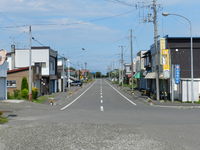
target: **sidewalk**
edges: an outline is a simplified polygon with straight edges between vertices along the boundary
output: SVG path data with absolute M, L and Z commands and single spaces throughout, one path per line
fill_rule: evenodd
M 145 103 L 146 103 L 152 106 L 158 107 L 162 107 L 165 108 L 163 107 L 179 108 L 200 108 L 200 104 L 198 103 L 193 103 L 195 104 L 189 103 L 185 103 L 178 101 L 176 101 L 172 102 L 168 100 L 164 101 L 165 100 L 159 100 L 161 101 L 154 100 L 147 96 L 143 96 L 140 91 L 136 90 L 132 91 L 131 89 L 127 87 L 123 87 L 123 88 L 120 86 L 109 81 L 111 83 L 117 87 L 118 89 L 122 90 L 126 93 L 132 96 L 134 99 L 142 101 Z

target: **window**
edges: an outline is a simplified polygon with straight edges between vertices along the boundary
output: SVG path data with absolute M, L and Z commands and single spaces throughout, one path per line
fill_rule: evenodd
M 53 60 L 51 63 L 50 61 L 50 69 L 51 71 L 55 71 L 55 64 Z
M 16 80 L 8 80 L 7 83 L 7 87 L 16 87 Z
M 40 69 L 39 66 L 36 66 L 36 74 L 39 74 L 40 73 Z
M 42 62 L 42 68 L 46 68 L 46 62 Z

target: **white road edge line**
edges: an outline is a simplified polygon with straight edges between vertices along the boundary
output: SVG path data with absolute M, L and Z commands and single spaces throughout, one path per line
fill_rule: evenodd
M 104 110 L 104 107 L 102 106 L 101 105 L 100 109 L 103 113 Z
M 101 105 L 103 102 L 103 100 L 101 100 Z
M 97 82 L 95 81 L 91 86 L 84 91 L 84 92 L 71 102 L 59 110 L 64 110 L 70 106 L 75 102 L 83 95 Z
M 101 98 L 103 98 L 103 96 L 101 94 Z
M 106 81 L 105 81 L 108 85 L 112 87 L 115 91 L 128 101 L 132 104 L 136 106 L 137 104 L 133 102 L 121 93 L 114 87 Z

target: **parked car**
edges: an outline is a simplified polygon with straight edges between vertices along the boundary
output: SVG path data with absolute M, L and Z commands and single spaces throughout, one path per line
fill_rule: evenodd
M 77 80 L 72 82 L 69 84 L 72 86 L 82 86 L 82 82 L 79 80 Z

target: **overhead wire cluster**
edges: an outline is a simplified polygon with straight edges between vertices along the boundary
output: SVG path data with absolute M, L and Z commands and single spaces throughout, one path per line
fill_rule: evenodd
M 0 28 L 8 29 L 9 28 L 22 28 L 32 26 L 66 26 L 75 25 L 84 24 L 84 22 L 80 21 L 76 21 L 78 22 L 66 23 L 60 23 L 62 24 L 58 23 L 45 23 L 47 24 L 43 23 L 45 24 L 40 23 L 34 24 L 29 24 L 17 25 L 11 26 L 13 25 L 9 26 L 0 26 Z M 132 13 L 133 13 L 134 10 L 130 10 L 119 14 L 114 15 L 100 18 L 92 19 L 88 20 L 88 22 L 95 22 L 109 19 L 125 15 Z
M 78 22 L 64 23 L 42 23 L 30 24 L 14 25 L 4 26 L 0 26 L 0 29 L 4 29 L 19 28 L 25 28 L 31 26 L 66 26 L 77 25 L 84 24 L 84 22 L 82 21 L 76 21 Z M 124 1 L 118 0 L 105 0 L 113 3 L 117 3 L 121 5 L 132 7 L 134 7 L 134 9 L 132 9 L 128 11 L 114 15 L 105 17 L 98 18 L 92 19 L 87 20 L 87 22 L 94 22 L 110 19 L 121 16 L 133 13 L 136 9 L 135 8 L 136 8 L 136 4 L 130 3 Z M 39 45 L 44 46 L 44 44 L 43 44 L 33 37 L 32 40 L 33 40 L 39 44 Z M 125 39 L 127 39 L 127 37 L 122 38 Z
M 125 6 L 134 7 L 135 7 L 135 4 L 132 4 L 124 1 L 118 0 L 105 0 L 113 3 L 115 3 L 120 4 Z

